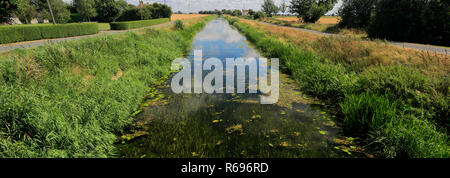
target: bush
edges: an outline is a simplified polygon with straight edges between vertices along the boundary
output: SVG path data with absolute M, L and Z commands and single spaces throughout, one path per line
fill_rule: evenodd
M 176 20 L 175 23 L 175 28 L 179 30 L 183 30 L 184 29 L 184 25 L 182 21 L 180 20 Z
M 125 30 L 137 28 L 149 26 L 155 25 L 167 22 L 169 22 L 169 19 L 167 18 L 162 18 L 160 19 L 145 20 L 135 21 L 116 22 L 114 22 L 110 23 L 111 29 L 112 30 Z
M 98 25 L 95 23 L 74 23 L 72 24 L 59 24 L 55 25 L 49 24 L 24 25 L 0 26 L 0 43 L 4 44 L 5 43 L 9 43 L 25 41 L 54 38 L 58 38 L 76 36 L 98 33 Z
M 255 19 L 261 19 L 266 17 L 266 14 L 263 12 L 261 11 L 259 11 L 255 13 L 253 17 Z

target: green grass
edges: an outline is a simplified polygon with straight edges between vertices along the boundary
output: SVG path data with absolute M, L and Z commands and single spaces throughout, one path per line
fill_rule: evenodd
M 0 157 L 112 157 L 116 155 L 116 149 L 113 144 L 116 139 L 115 133 L 126 125 L 132 122 L 130 116 L 136 109 L 146 93 L 148 87 L 157 82 L 159 78 L 169 73 L 170 66 L 173 59 L 184 56 L 189 49 L 193 35 L 205 26 L 205 21 L 215 17 L 211 16 L 202 21 L 187 27 L 181 31 L 172 32 L 147 29 L 138 32 L 129 32 L 122 34 L 108 35 L 49 45 L 26 50 L 16 50 L 9 54 L 0 56 Z
M 98 23 L 99 29 L 99 31 L 106 31 L 111 30 L 110 25 L 109 23 Z
M 449 101 L 448 92 L 450 90 L 448 76 L 427 76 L 417 69 L 411 66 L 396 64 L 385 66 L 370 66 L 356 71 L 352 69 L 352 65 L 326 60 L 309 51 L 302 47 L 283 42 L 247 24 L 226 17 L 229 21 L 255 45 L 267 57 L 280 58 L 281 70 L 291 74 L 300 84 L 302 91 L 315 96 L 329 103 L 329 104 L 342 118 L 339 122 L 346 134 L 359 136 L 365 139 L 367 145 L 382 157 L 450 157 L 450 150 L 448 144 L 447 130 L 449 125 L 448 106 Z

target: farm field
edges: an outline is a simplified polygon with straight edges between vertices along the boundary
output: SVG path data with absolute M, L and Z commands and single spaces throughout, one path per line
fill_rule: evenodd
M 208 16 L 209 15 L 201 14 L 172 14 L 171 19 L 171 21 L 180 20 L 190 19 L 195 18 Z

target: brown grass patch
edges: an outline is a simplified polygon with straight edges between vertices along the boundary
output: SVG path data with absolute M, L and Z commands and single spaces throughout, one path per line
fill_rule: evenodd
M 339 23 L 340 20 L 339 17 L 331 16 L 325 16 L 327 17 L 322 17 L 315 23 L 320 24 L 335 24 Z M 276 17 L 276 19 L 284 21 L 291 22 L 299 23 L 299 19 L 296 17 Z
M 399 64 L 410 65 L 420 69 L 427 74 L 434 75 L 432 74 L 446 75 L 450 72 L 449 61 L 450 55 L 442 54 L 399 47 L 382 42 L 367 41 L 354 37 L 325 37 L 321 35 L 285 27 L 269 25 L 250 20 L 240 19 L 238 20 L 260 30 L 271 36 L 275 37 L 281 40 L 298 46 L 314 52 L 322 58 L 334 63 L 338 63 L 350 66 L 350 68 L 356 71 L 360 71 L 367 67 L 375 65 L 384 65 Z
M 259 23 L 252 20 L 240 19 L 241 22 L 248 24 L 264 32 L 276 37 L 281 40 L 284 41 L 288 42 L 292 42 L 296 44 L 303 44 L 306 42 L 314 41 L 317 40 L 323 36 L 316 34 L 314 34 L 290 28 L 282 27 L 271 25 Z

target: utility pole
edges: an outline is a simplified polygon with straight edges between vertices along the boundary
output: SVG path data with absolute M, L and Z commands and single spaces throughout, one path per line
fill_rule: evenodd
M 53 24 L 55 25 L 56 24 L 55 20 L 51 7 L 49 0 L 46 0 L 48 5 L 49 9 L 52 19 Z

